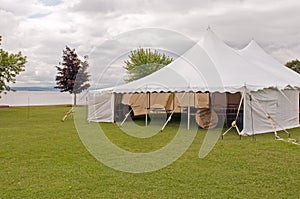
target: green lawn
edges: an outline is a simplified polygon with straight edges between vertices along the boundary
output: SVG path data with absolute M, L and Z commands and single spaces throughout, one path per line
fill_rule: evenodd
M 13 107 L 0 109 L 0 198 L 223 198 L 300 198 L 300 150 L 299 146 L 280 141 L 275 141 L 273 134 L 256 135 L 256 142 L 250 137 L 244 137 L 240 140 L 233 130 L 224 139 L 220 140 L 206 158 L 202 159 L 197 158 L 206 131 L 199 130 L 194 141 L 189 149 L 175 162 L 167 167 L 155 172 L 138 174 L 125 173 L 111 169 L 96 160 L 84 147 L 75 129 L 73 120 L 69 118 L 64 122 L 59 121 L 70 108 L 62 106 L 50 106 L 46 107 Z M 123 133 L 113 124 L 101 124 L 102 128 L 107 129 L 107 135 L 114 143 L 127 150 L 137 152 L 144 152 L 156 150 L 172 140 L 178 127 L 177 123 L 173 122 L 162 132 L 152 138 L 140 139 L 130 137 Z M 300 129 L 290 130 L 293 138 L 300 139 Z M 285 137 L 284 133 L 279 134 Z

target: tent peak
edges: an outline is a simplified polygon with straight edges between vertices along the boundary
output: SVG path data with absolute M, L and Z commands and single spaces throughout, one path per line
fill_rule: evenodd
M 253 39 L 255 38 L 252 38 L 248 45 L 255 46 L 259 46 L 259 44 Z
M 206 30 L 206 35 L 208 33 L 215 34 L 210 25 L 209 24 Z
M 267 54 L 259 44 L 253 39 L 248 43 L 247 47 L 246 45 L 243 49 L 237 50 L 241 52 L 246 51 L 250 50 L 248 49 L 253 49 L 251 50 L 256 51 L 262 54 Z

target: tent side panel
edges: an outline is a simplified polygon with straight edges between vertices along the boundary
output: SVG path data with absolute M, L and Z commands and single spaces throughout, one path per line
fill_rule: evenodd
M 275 120 L 279 123 L 280 126 L 287 129 L 297 127 L 299 126 L 299 113 L 298 109 L 299 105 L 298 92 L 297 90 L 283 90 L 282 93 L 279 93 L 278 104 L 278 109 Z
M 105 92 L 93 93 L 89 93 L 88 98 L 88 121 L 97 122 L 114 122 L 114 94 L 108 91 L 103 91 Z
M 244 128 L 242 132 L 248 135 L 265 133 L 269 132 L 273 132 L 273 127 L 270 120 L 267 118 L 266 113 L 267 113 L 276 121 L 275 126 L 276 130 L 287 129 L 297 127 L 299 126 L 298 103 L 298 91 L 294 90 L 288 90 L 280 91 L 273 89 L 266 89 L 255 92 L 251 92 L 251 95 L 246 95 L 244 103 Z

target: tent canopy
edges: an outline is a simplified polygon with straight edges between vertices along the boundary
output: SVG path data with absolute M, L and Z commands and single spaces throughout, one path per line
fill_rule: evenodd
M 215 35 L 212 30 L 208 29 L 203 39 L 196 44 L 184 54 L 162 69 L 148 76 L 127 84 L 121 85 L 114 88 L 112 92 L 119 93 L 163 92 L 217 92 L 228 92 L 233 93 L 242 91 L 245 85 L 249 91 L 254 91 L 261 90 L 265 88 L 274 88 L 283 89 L 289 87 L 300 88 L 300 75 L 292 71 L 276 61 L 268 55 L 253 41 L 241 51 L 237 51 L 228 46 Z
M 248 61 L 254 64 L 263 68 L 275 77 L 281 77 L 281 79 L 276 78 L 276 86 L 278 85 L 282 85 L 300 88 L 299 81 L 300 75 L 296 72 L 288 68 L 276 60 L 271 56 L 264 51 L 257 43 L 257 42 L 253 40 L 243 49 L 236 51 Z

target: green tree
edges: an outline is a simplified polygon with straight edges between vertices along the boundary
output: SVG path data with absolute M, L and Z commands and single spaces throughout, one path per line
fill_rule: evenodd
M 291 69 L 297 72 L 298 73 L 300 73 L 300 61 L 297 59 L 293 60 L 292 60 L 286 63 L 285 66 L 286 66 Z
M 16 76 L 21 72 L 25 70 L 26 56 L 23 56 L 21 52 L 20 52 L 16 54 L 10 53 L 0 48 L 0 95 L 3 91 L 6 95 L 6 91 L 8 91 L 12 90 L 10 86 L 7 84 L 11 83 L 15 83 L 16 81 Z M 0 37 L 0 46 L 2 39 L 0 35 Z
M 165 55 L 166 54 L 161 54 L 157 51 L 152 51 L 148 49 L 139 48 L 139 49 L 132 51 L 129 55 L 129 60 L 124 61 L 126 65 L 124 68 L 126 69 L 129 76 L 128 79 L 125 79 L 126 82 L 130 82 L 139 79 L 148 75 L 160 69 L 169 64 L 173 61 L 173 58 L 171 58 Z
M 74 95 L 74 105 L 76 105 L 76 94 L 80 93 L 84 90 L 90 87 L 90 84 L 88 83 L 90 75 L 88 74 L 87 69 L 89 65 L 87 59 L 89 58 L 86 56 L 84 56 L 84 61 L 80 60 L 77 54 L 74 49 L 71 50 L 67 45 L 66 48 L 63 52 L 63 62 L 58 64 L 61 66 L 56 66 L 58 73 L 56 77 L 56 81 L 57 85 L 58 86 L 54 87 L 60 89 L 61 92 L 68 92 Z

